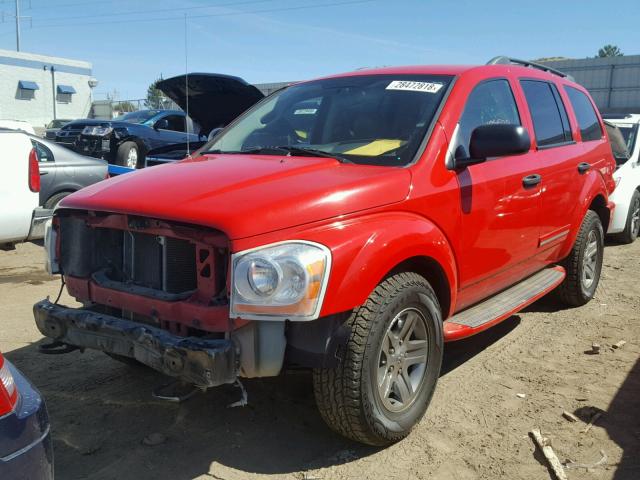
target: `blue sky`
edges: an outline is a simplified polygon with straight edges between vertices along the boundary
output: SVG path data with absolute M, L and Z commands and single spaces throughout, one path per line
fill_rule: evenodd
M 101 0 L 20 0 L 22 14 L 33 18 L 22 22 L 22 51 L 87 60 L 93 63 L 94 75 L 100 83 L 95 92 L 97 98 L 103 98 L 107 92 L 117 91 L 120 99 L 143 98 L 149 83 L 162 74 L 165 78 L 185 72 L 185 46 L 184 13 L 188 15 L 188 71 L 227 73 L 240 76 L 253 83 L 303 79 L 370 66 L 451 63 L 483 63 L 495 55 L 504 54 L 527 59 L 552 56 L 579 58 L 595 55 L 599 47 L 608 43 L 618 45 L 625 54 L 640 54 L 640 17 L 637 0 L 619 0 L 606 6 L 600 1 L 562 1 L 538 0 L 534 2 L 493 1 L 372 0 L 357 3 L 347 0 Z M 0 25 L 0 49 L 15 49 L 14 21 L 6 17 Z M 14 0 L 0 0 L 0 10 L 13 15 Z

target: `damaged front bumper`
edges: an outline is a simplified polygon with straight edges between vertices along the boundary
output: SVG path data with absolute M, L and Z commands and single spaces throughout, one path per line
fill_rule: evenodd
M 90 310 L 69 308 L 54 304 L 47 300 L 42 300 L 34 305 L 34 316 L 38 328 L 43 335 L 58 341 L 83 348 L 90 348 L 135 359 L 144 364 L 167 375 L 178 378 L 201 387 L 211 387 L 235 382 L 239 371 L 239 353 L 235 344 L 229 339 L 211 339 L 192 337 L 179 337 L 159 328 L 95 312 Z

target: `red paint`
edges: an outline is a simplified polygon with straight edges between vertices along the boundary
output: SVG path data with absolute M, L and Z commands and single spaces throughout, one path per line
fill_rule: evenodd
M 585 213 L 598 195 L 606 202 L 615 185 L 611 176 L 616 165 L 604 135 L 600 140 L 582 143 L 572 106 L 564 94 L 564 84 L 586 91 L 566 79 L 534 69 L 515 66 L 497 65 L 474 67 L 406 67 L 354 72 L 346 75 L 395 74 L 446 74 L 458 76 L 422 154 L 415 163 L 405 168 L 342 164 L 333 159 L 250 155 L 208 155 L 164 166 L 147 169 L 96 184 L 63 199 L 62 208 L 122 213 L 155 218 L 223 232 L 232 253 L 278 241 L 301 239 L 322 243 L 331 249 L 333 262 L 321 316 L 348 310 L 361 305 L 379 282 L 401 262 L 416 257 L 428 258 L 440 267 L 449 287 L 450 309 L 443 314 L 445 318 L 508 287 L 539 270 L 562 260 L 570 251 Z M 455 172 L 445 167 L 447 149 L 470 92 L 479 82 L 493 78 L 506 78 L 512 88 L 523 124 L 533 138 L 530 153 L 499 158 Z M 556 84 L 567 110 L 575 143 L 550 149 L 537 149 L 531 117 L 519 81 L 523 78 L 544 80 Z M 121 297 L 129 310 L 152 308 L 147 299 Z M 524 190 L 521 178 L 536 172 L 544 178 L 539 186 Z M 176 321 L 189 325 L 188 313 L 166 311 Z M 586 160 L 593 166 L 585 175 L 578 175 L 577 164 Z M 219 328 L 219 307 L 212 308 L 211 327 Z M 569 234 L 555 241 L 543 243 L 568 225 Z M 448 336 L 463 337 L 465 332 L 448 325 Z

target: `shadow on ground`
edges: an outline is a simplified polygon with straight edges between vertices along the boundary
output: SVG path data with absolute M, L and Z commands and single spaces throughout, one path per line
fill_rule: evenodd
M 198 395 L 181 405 L 155 400 L 150 395 L 154 388 L 167 381 L 165 377 L 143 367 L 127 367 L 98 352 L 74 352 L 64 355 L 43 355 L 37 352 L 38 344 L 32 344 L 6 354 L 39 387 L 47 401 L 52 423 L 57 478 L 66 479 L 141 479 L 148 478 L 185 480 L 208 474 L 222 478 L 243 478 L 243 473 L 284 474 L 346 463 L 372 454 L 378 450 L 350 442 L 333 433 L 326 427 L 315 408 L 310 375 L 306 373 L 289 374 L 277 378 L 245 381 L 250 406 L 242 408 L 226 408 L 241 397 L 239 389 L 233 386 L 220 387 Z M 521 320 L 515 315 L 501 324 L 470 339 L 448 344 L 445 349 L 444 376 L 514 330 Z M 142 445 L 141 440 L 151 433 L 161 433 L 167 441 L 153 447 Z

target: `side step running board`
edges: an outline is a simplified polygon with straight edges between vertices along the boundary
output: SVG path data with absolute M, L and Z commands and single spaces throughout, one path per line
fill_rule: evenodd
M 562 282 L 566 274 L 564 268 L 560 266 L 554 266 L 543 270 L 505 290 L 476 305 L 454 315 L 444 322 L 444 341 L 454 341 L 469 337 L 499 323 L 550 292 Z

